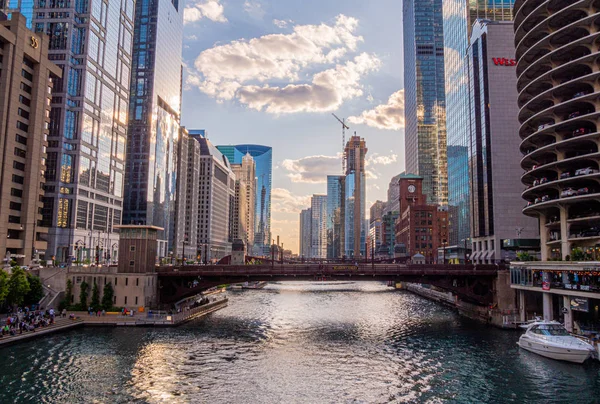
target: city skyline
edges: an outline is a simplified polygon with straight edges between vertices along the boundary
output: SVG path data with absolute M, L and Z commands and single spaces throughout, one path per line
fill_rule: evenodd
M 403 104 L 402 47 L 402 27 L 379 8 L 375 11 L 357 1 L 349 3 L 308 1 L 300 10 L 285 4 L 247 1 L 201 1 L 186 4 L 183 59 L 185 64 L 181 126 L 206 128 L 210 140 L 217 145 L 254 143 L 273 147 L 271 238 L 280 235 L 286 247 L 298 252 L 299 212 L 310 205 L 310 197 L 314 194 L 327 194 L 327 175 L 342 175 L 342 139 L 341 126 L 331 115 L 331 111 L 344 118 L 351 129 L 346 131 L 346 141 L 355 131 L 368 142 L 366 206 L 378 199 L 385 199 L 390 178 L 404 170 Z M 287 99 L 280 90 L 292 90 L 301 85 L 311 87 L 318 77 L 332 80 L 328 84 L 336 103 L 323 105 L 312 91 L 305 97 L 295 97 L 302 105 L 290 104 L 287 110 L 272 103 L 259 106 L 222 92 L 224 88 L 237 82 L 244 85 L 235 94 L 247 93 L 241 91 L 268 85 L 280 93 L 271 97 L 283 103 Z M 249 68 L 238 69 L 239 78 L 227 74 L 229 66 L 222 66 L 220 74 L 215 60 L 226 54 L 239 57 L 255 66 L 277 60 L 285 73 Z M 305 43 L 311 50 L 295 48 L 288 54 L 277 53 L 273 58 L 256 58 L 256 49 L 266 49 L 268 39 L 292 44 Z M 401 16 L 401 5 L 386 0 L 381 2 Z M 398 41 L 386 41 L 385 37 L 396 37 Z M 219 91 L 210 85 L 219 83 Z M 208 12 L 209 4 L 217 7 Z

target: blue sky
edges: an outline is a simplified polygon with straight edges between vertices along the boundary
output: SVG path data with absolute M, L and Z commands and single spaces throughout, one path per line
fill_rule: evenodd
M 280 235 L 286 248 L 298 251 L 298 216 L 301 209 L 309 206 L 311 194 L 326 193 L 326 174 L 341 174 L 341 127 L 330 113 L 350 119 L 351 131 L 366 139 L 368 148 L 367 206 L 378 199 L 385 200 L 389 179 L 404 169 L 402 37 L 402 3 L 395 0 L 304 0 L 300 1 L 232 0 L 197 0 L 186 3 L 183 57 L 185 66 L 182 111 L 182 124 L 191 129 L 206 129 L 213 144 L 255 143 L 273 146 L 272 232 L 274 237 Z

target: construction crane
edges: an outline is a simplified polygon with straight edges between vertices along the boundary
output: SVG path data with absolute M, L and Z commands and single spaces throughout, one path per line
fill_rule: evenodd
M 344 153 L 343 155 L 345 148 L 345 131 L 346 129 L 350 130 L 350 127 L 345 124 L 345 118 L 340 119 L 340 118 L 333 113 L 331 114 L 336 118 L 338 122 L 342 124 L 342 174 L 345 174 L 345 162 Z

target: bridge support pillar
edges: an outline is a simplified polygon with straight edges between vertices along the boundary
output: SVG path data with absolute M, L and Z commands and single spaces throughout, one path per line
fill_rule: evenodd
M 525 291 L 523 290 L 519 290 L 518 293 L 518 299 L 519 309 L 520 321 L 522 322 L 526 321 L 526 304 Z
M 548 293 L 543 293 L 543 318 L 545 321 L 549 321 L 553 320 L 553 303 L 552 294 Z

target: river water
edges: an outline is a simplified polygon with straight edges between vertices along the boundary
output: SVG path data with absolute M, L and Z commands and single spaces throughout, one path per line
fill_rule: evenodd
M 177 328 L 88 328 L 71 331 L 0 349 L 0 403 L 130 403 L 278 403 L 489 402 L 553 402 L 576 403 L 600 402 L 600 362 L 579 365 L 557 362 L 518 349 L 516 343 L 520 332 L 499 330 L 464 319 L 447 309 L 407 292 L 394 291 L 378 283 L 290 283 L 270 284 L 264 289 L 228 293 L 231 300 L 227 308 Z

